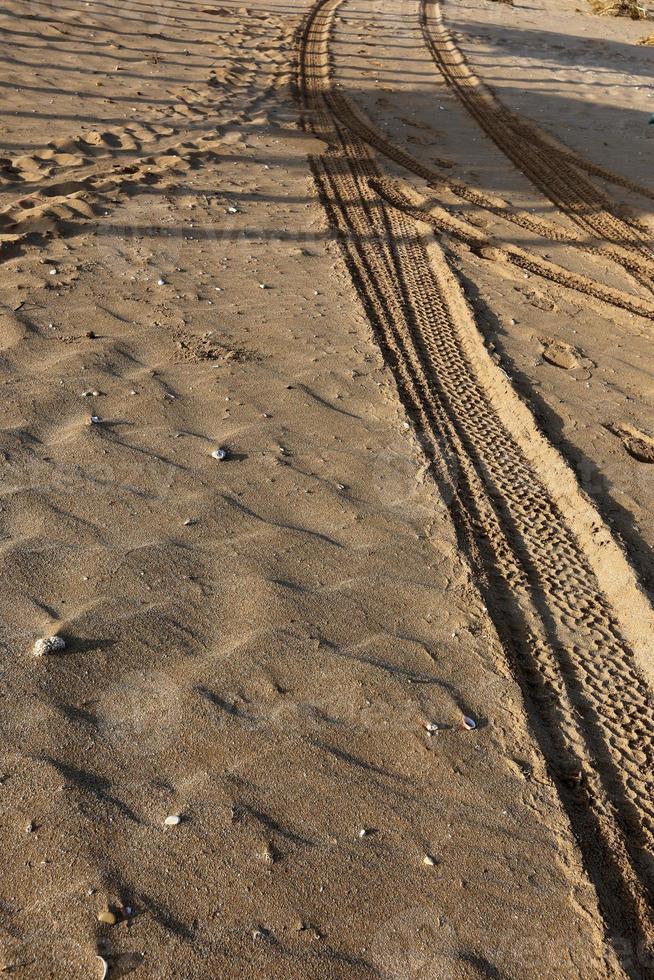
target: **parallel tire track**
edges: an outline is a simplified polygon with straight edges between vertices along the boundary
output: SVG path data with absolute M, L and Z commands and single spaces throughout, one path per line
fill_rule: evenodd
M 457 197 L 506 221 L 545 239 L 569 244 L 580 251 L 611 260 L 630 273 L 635 281 L 651 290 L 651 281 L 654 274 L 654 255 L 651 260 L 616 252 L 612 246 L 595 241 L 588 241 L 587 236 L 582 237 L 576 230 L 570 231 L 558 223 L 535 217 L 528 212 L 515 208 L 498 196 L 485 193 L 459 179 L 441 174 L 434 167 L 418 159 L 403 148 L 398 146 L 343 93 L 337 90 L 332 90 L 325 94 L 325 100 L 336 117 L 357 134 L 370 146 L 411 173 L 428 181 L 434 190 L 448 190 Z
M 465 331 L 475 324 L 440 250 L 424 236 L 411 216 L 387 204 L 369 184 L 382 176 L 362 137 L 334 114 L 330 98 L 328 41 L 334 12 L 341 0 L 317 0 L 300 33 L 297 86 L 308 128 L 330 148 L 311 159 L 315 179 L 330 220 L 339 233 L 350 271 L 441 487 L 447 492 L 461 547 L 469 558 L 521 689 L 536 733 L 594 881 L 611 936 L 642 957 L 622 958 L 629 975 L 645 977 L 649 967 L 641 964 L 654 934 L 652 856 L 654 852 L 654 718 L 646 683 L 587 556 L 544 483 L 489 396 L 476 370 Z
M 654 305 L 637 297 L 605 285 L 580 274 L 570 272 L 557 264 L 513 245 L 502 246 L 491 237 L 460 217 L 452 215 L 445 209 L 422 201 L 419 195 L 409 189 L 405 192 L 398 188 L 392 181 L 383 178 L 370 180 L 370 186 L 390 204 L 410 215 L 416 220 L 429 224 L 437 230 L 465 244 L 478 255 L 507 263 L 546 280 L 650 320 L 654 320 Z
M 651 234 L 647 228 L 635 220 L 618 213 L 616 204 L 580 173 L 580 157 L 548 138 L 535 126 L 507 109 L 475 75 L 444 25 L 440 3 L 436 0 L 420 0 L 420 20 L 424 39 L 434 62 L 445 81 L 491 140 L 537 188 L 583 230 L 601 242 L 605 242 L 604 251 L 650 291 L 654 293 L 654 254 L 651 250 Z M 589 164 L 584 168 L 606 177 L 607 173 Z M 428 5 L 434 9 L 431 17 L 428 13 Z M 629 183 L 616 177 L 614 182 Z M 632 189 L 644 191 L 634 184 Z

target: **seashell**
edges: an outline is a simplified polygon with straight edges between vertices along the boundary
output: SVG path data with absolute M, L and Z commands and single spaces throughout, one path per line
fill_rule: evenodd
M 161 278 L 159 278 L 157 282 L 157 283 L 158 286 L 162 286 L 167 284 L 165 279 Z
M 467 716 L 463 716 L 462 724 L 464 728 L 468 730 L 472 730 L 476 729 L 477 725 L 475 721 L 471 718 Z
M 235 206 L 231 206 L 226 209 L 228 213 L 233 214 L 239 213 L 238 208 L 234 207 Z
M 364 828 L 360 828 L 358 832 L 358 836 L 361 840 L 362 839 L 369 833 L 368 829 Z
M 164 821 L 164 825 L 169 827 L 176 826 L 181 822 L 181 815 L 168 815 Z
M 97 917 L 98 921 L 111 926 L 115 925 L 117 921 L 117 917 L 114 913 L 107 909 L 98 913 Z
M 104 980 L 108 975 L 109 969 L 109 965 L 106 959 L 99 955 L 96 956 L 102 966 L 102 972 L 99 980 Z
M 428 722 L 423 726 L 429 735 L 432 735 L 439 730 L 438 724 L 434 722 Z
M 52 276 L 56 275 L 58 271 L 56 268 L 52 268 L 49 270 L 49 274 Z
M 33 651 L 34 656 L 40 656 L 47 655 L 61 651 L 66 648 L 66 643 L 64 639 L 56 634 L 47 638 L 43 638 L 37 641 L 34 646 Z
M 228 454 L 227 450 L 225 448 L 219 447 L 211 453 L 211 457 L 219 461 L 222 461 L 226 459 Z
M 425 854 L 423 858 L 423 862 L 422 863 L 426 866 L 433 867 L 437 864 L 435 860 L 430 854 Z
M 92 415 L 89 420 L 89 425 L 96 425 L 101 423 L 102 421 L 101 417 L 96 415 Z
M 83 392 L 82 397 L 98 397 L 100 394 L 100 392 L 96 390 L 88 390 Z

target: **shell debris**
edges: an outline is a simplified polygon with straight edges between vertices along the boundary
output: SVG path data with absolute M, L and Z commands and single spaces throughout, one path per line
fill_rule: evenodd
M 64 639 L 56 634 L 49 637 L 39 639 L 35 644 L 33 648 L 33 655 L 39 657 L 62 651 L 66 648 L 66 643 Z

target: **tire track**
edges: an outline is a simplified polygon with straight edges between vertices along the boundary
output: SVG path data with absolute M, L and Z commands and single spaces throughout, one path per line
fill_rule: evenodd
M 458 179 L 445 176 L 390 141 L 384 132 L 378 127 L 342 92 L 333 89 L 324 95 L 331 110 L 343 123 L 359 135 L 370 146 L 411 173 L 428 181 L 433 190 L 448 190 L 462 200 L 545 239 L 568 244 L 587 254 L 609 259 L 628 271 L 638 284 L 650 290 L 651 278 L 654 273 L 654 259 L 650 262 L 645 258 L 617 254 L 612 247 L 581 238 L 576 230 L 572 231 L 565 229 L 558 223 L 535 217 L 528 212 L 515 208 L 502 198 L 482 192 Z
M 391 205 L 402 210 L 418 221 L 423 222 L 463 243 L 481 257 L 508 263 L 543 279 L 601 301 L 616 308 L 621 309 L 654 321 L 654 306 L 639 298 L 599 283 L 585 276 L 570 272 L 557 264 L 512 245 L 501 246 L 496 240 L 460 217 L 452 215 L 443 207 L 435 206 L 410 189 L 399 189 L 394 182 L 384 178 L 370 180 L 370 186 Z
M 508 110 L 473 72 L 443 22 L 442 10 L 439 0 L 420 0 L 420 21 L 424 39 L 433 60 L 445 81 L 487 135 L 504 154 L 547 198 L 564 212 L 577 226 L 600 242 L 608 243 L 602 249 L 652 293 L 654 290 L 654 255 L 651 250 L 651 232 L 637 220 L 619 213 L 615 203 L 582 175 L 580 158 L 570 150 L 563 150 L 558 142 L 545 136 L 537 127 Z M 587 162 L 583 169 L 606 177 L 607 173 Z M 613 182 L 626 183 L 612 174 Z M 430 4 L 433 9 L 433 15 L 427 14 Z M 633 184 L 632 189 L 646 191 Z
M 341 0 L 321 0 L 312 7 L 299 38 L 297 86 L 308 128 L 330 148 L 311 160 L 315 180 L 332 225 L 339 233 L 350 272 L 442 490 L 447 494 L 461 546 L 470 561 L 522 692 L 531 720 L 597 890 L 607 926 L 628 975 L 645 978 L 651 965 L 654 828 L 654 716 L 638 658 L 639 641 L 630 622 L 619 624 L 608 597 L 611 586 L 600 556 L 617 549 L 603 528 L 603 548 L 592 544 L 590 508 L 553 450 L 546 444 L 511 391 L 502 387 L 483 350 L 470 312 L 441 252 L 410 216 L 381 199 L 370 184 L 382 176 L 366 144 L 366 135 L 348 127 L 334 112 L 330 92 L 328 41 L 333 15 Z M 633 577 L 625 570 L 619 598 L 643 608 Z M 555 499 L 553 486 L 558 479 L 568 484 Z M 634 647 L 625 639 L 624 630 L 634 636 Z

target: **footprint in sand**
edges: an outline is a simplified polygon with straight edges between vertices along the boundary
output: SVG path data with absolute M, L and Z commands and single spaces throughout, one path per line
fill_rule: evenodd
M 542 355 L 543 359 L 549 363 L 566 370 L 571 370 L 580 366 L 580 361 L 577 350 L 573 347 L 565 342 L 557 338 L 547 337 L 540 337 L 540 342 L 543 346 Z
M 626 423 L 612 423 L 606 426 L 612 433 L 620 437 L 627 452 L 634 458 L 640 462 L 649 463 L 654 463 L 654 439 L 644 433 L 636 428 Z

